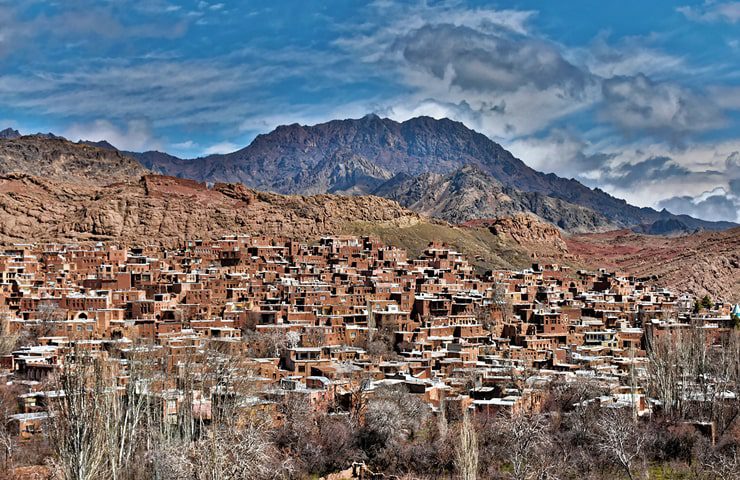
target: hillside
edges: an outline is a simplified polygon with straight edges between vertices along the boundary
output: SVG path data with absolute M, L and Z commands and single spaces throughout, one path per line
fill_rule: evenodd
M 6 131 L 6 135 L 0 138 L 0 174 L 8 174 L 15 173 L 33 175 L 48 179 L 89 184 L 104 184 L 129 181 L 150 172 L 136 160 L 117 151 L 84 144 L 73 143 L 65 139 L 48 134 L 42 135 L 19 136 Z
M 625 230 L 596 234 L 579 235 L 565 238 L 569 252 L 582 265 L 594 268 L 602 267 L 642 277 L 656 276 L 656 283 L 673 288 L 680 292 L 687 291 L 696 295 L 710 294 L 714 297 L 740 303 L 740 227 L 721 232 L 703 232 L 691 235 L 668 237 L 649 236 Z

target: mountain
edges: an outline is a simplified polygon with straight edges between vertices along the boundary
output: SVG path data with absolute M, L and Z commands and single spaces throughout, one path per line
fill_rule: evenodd
M 74 143 L 51 134 L 22 136 L 16 138 L 0 139 L 0 174 L 21 173 L 59 180 L 79 182 L 87 184 L 104 184 L 129 181 L 149 172 L 137 161 L 115 150 L 101 148 L 80 143 Z
M 113 151 L 118 151 L 118 149 L 106 140 L 98 141 L 90 141 L 84 140 L 77 143 L 84 144 L 90 146 Z M 121 152 L 125 154 L 127 152 Z
M 650 224 L 639 225 L 632 228 L 632 231 L 651 235 L 677 235 L 695 233 L 701 230 L 692 229 L 685 223 L 681 220 L 680 216 L 670 218 L 660 219 Z
M 185 160 L 163 155 L 132 154 L 150 169 L 164 174 L 211 182 L 240 182 L 253 188 L 287 194 L 331 192 L 359 194 L 374 193 L 399 199 L 410 206 L 421 200 L 421 211 L 431 210 L 445 218 L 459 220 L 501 210 L 529 212 L 539 215 L 557 208 L 566 208 L 565 219 L 553 214 L 541 217 L 574 231 L 601 228 L 631 227 L 677 217 L 667 212 L 659 212 L 650 208 L 638 208 L 599 189 L 591 189 L 573 179 L 566 179 L 534 170 L 492 140 L 452 120 L 417 117 L 401 123 L 369 115 L 359 119 L 337 120 L 312 126 L 292 125 L 280 126 L 270 133 L 257 136 L 249 146 L 232 153 Z M 465 180 L 469 185 L 476 182 L 492 184 L 476 195 L 468 188 L 446 191 L 444 212 L 419 197 L 418 189 L 459 171 L 464 167 L 475 167 L 480 172 Z M 708 222 L 687 217 L 681 220 L 690 229 L 725 229 L 735 225 L 729 222 Z M 506 193 L 514 201 L 495 204 L 502 193 Z M 572 205 L 584 208 L 574 210 Z
M 72 143 L 50 134 L 0 140 L 0 173 L 23 172 L 64 179 L 68 174 L 83 181 L 99 183 L 122 181 L 150 172 L 211 183 L 240 182 L 252 188 L 286 194 L 308 194 L 331 193 L 355 195 L 372 194 L 392 199 L 418 212 L 454 223 L 520 213 L 530 213 L 569 232 L 602 231 L 628 227 L 655 234 L 682 234 L 702 229 L 719 230 L 735 226 L 729 222 L 708 222 L 653 209 L 635 207 L 598 189 L 591 189 L 574 180 L 535 171 L 490 139 L 453 120 L 418 117 L 401 123 L 369 115 L 360 119 L 338 120 L 312 126 L 288 125 L 279 127 L 270 133 L 257 136 L 251 144 L 236 152 L 187 160 L 157 151 L 139 153 L 120 151 L 106 141 Z
M 21 135 L 18 130 L 16 130 L 11 128 L 7 128 L 1 131 L 0 132 L 0 139 L 15 139 L 21 137 Z
M 154 172 L 162 174 L 169 175 L 167 172 L 179 173 L 179 175 L 170 175 L 184 178 L 194 178 L 198 175 L 185 175 L 188 169 L 193 163 L 189 160 L 184 160 L 164 152 L 156 151 L 137 152 L 123 151 L 123 154 L 135 159 L 146 168 Z
M 373 194 L 396 200 L 402 205 L 422 214 L 443 219 L 453 223 L 461 223 L 475 219 L 509 216 L 525 212 L 529 212 L 567 231 L 596 231 L 608 229 L 612 224 L 607 218 L 587 208 L 536 192 L 527 192 L 504 186 L 501 182 L 474 165 L 467 165 L 446 175 L 427 173 L 414 177 L 402 172 L 372 191 Z

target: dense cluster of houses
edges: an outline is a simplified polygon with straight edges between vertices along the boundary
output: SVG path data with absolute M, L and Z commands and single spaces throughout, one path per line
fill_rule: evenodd
M 279 415 L 272 406 L 286 396 L 302 400 L 318 411 L 350 412 L 364 396 L 384 385 L 401 385 L 435 409 L 451 408 L 490 413 L 541 409 L 548 384 L 585 378 L 599 380 L 611 393 L 593 400 L 632 408 L 640 416 L 652 409 L 639 380 L 644 377 L 648 338 L 696 324 L 718 340 L 733 327 L 732 305 L 720 303 L 696 313 L 694 298 L 654 287 L 641 280 L 615 273 L 575 271 L 563 266 L 534 264 L 527 270 L 477 272 L 460 253 L 445 245 L 431 244 L 418 258 L 368 237 L 325 237 L 310 245 L 289 239 L 234 235 L 213 242 L 193 241 L 173 250 L 155 246 L 124 248 L 112 245 L 16 245 L 0 249 L 0 317 L 4 335 L 18 338 L 18 347 L 0 359 L 0 381 L 18 386 L 20 411 L 10 419 L 22 439 L 40 432 L 48 404 L 65 392 L 49 388 L 48 378 L 80 350 L 111 360 L 124 384 L 132 356 L 145 352 L 159 355 L 165 378 L 176 378 L 185 369 L 202 368 L 204 349 L 228 353 L 248 374 L 250 386 L 245 403 L 266 415 Z M 171 381 L 157 391 L 165 415 L 176 415 L 185 396 L 182 383 Z M 188 404 L 200 416 L 209 417 L 211 399 L 207 392 Z

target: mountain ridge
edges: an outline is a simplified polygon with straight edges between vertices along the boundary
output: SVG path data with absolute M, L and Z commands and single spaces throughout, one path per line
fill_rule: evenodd
M 569 232 L 604 231 L 613 226 L 608 219 L 587 208 L 535 192 L 524 192 L 504 185 L 474 165 L 466 165 L 446 175 L 428 173 L 413 177 L 403 173 L 382 184 L 370 193 L 398 201 L 402 205 L 425 215 L 436 217 L 454 223 L 462 223 L 471 220 L 514 215 L 528 212 Z
M 359 119 L 334 120 L 310 126 L 295 124 L 279 126 L 271 132 L 259 135 L 247 146 L 234 152 L 185 160 L 170 156 L 130 153 L 151 169 L 160 173 L 211 182 L 220 181 L 238 181 L 253 188 L 287 194 L 300 193 L 345 192 L 354 194 L 381 193 L 380 186 L 396 175 L 403 174 L 414 177 L 431 174 L 447 175 L 467 165 L 472 165 L 510 189 L 518 190 L 526 194 L 537 194 L 591 210 L 591 216 L 606 218 L 610 223 L 609 228 L 622 228 L 649 224 L 679 216 L 645 207 L 636 207 L 597 188 L 592 189 L 575 180 L 536 171 L 495 142 L 459 122 L 444 118 L 416 117 L 403 122 L 368 115 Z M 734 226 L 732 222 L 712 222 L 686 217 L 681 220 L 690 229 L 722 229 Z M 572 231 L 581 231 L 591 227 L 588 223 L 573 226 Z M 356 177 L 364 181 L 349 185 L 340 181 Z M 447 215 L 467 220 L 465 215 Z M 356 166 L 348 166 L 349 158 Z

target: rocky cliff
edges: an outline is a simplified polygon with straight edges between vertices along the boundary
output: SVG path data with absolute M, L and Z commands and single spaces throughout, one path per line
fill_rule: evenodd
M 377 235 L 386 243 L 406 248 L 413 255 L 420 253 L 431 241 L 444 242 L 463 252 L 480 268 L 523 268 L 529 266 L 534 251 L 539 255 L 562 257 L 559 229 L 524 214 L 509 221 L 501 219 L 478 225 L 459 226 L 421 216 L 388 199 L 372 196 L 347 196 L 324 194 L 310 196 L 284 195 L 255 191 L 240 184 L 216 183 L 211 187 L 196 181 L 165 176 L 145 175 L 137 181 L 103 185 L 72 183 L 43 179 L 23 174 L 0 175 L 0 242 L 71 242 L 112 241 L 133 244 L 152 243 L 173 246 L 187 240 L 202 238 L 211 239 L 234 233 L 282 235 L 309 242 L 327 234 Z
M 98 186 L 66 183 L 20 174 L 0 176 L 0 241 L 91 241 L 106 240 L 173 245 L 186 239 L 201 238 L 215 238 L 228 233 L 244 233 L 282 235 L 299 238 L 314 238 L 324 234 L 339 233 L 348 222 L 363 221 L 397 227 L 412 225 L 421 221 L 420 217 L 389 200 L 376 197 L 351 197 L 331 195 L 304 196 L 287 196 L 253 191 L 239 184 L 216 184 L 212 189 L 196 181 L 160 176 L 148 175 L 135 182 Z
M 571 259 L 567 245 L 559 229 L 548 223 L 542 222 L 532 215 L 519 213 L 512 216 L 487 219 L 480 219 L 467 222 L 463 225 L 468 228 L 486 228 L 494 235 L 508 243 L 514 243 L 529 253 L 532 260 L 547 261 L 562 263 L 569 263 Z

